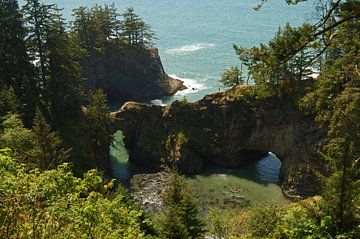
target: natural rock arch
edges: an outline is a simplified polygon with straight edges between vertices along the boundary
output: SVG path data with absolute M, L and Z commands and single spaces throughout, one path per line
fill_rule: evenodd
M 314 153 L 321 144 L 325 137 L 324 131 L 315 124 L 312 118 L 304 115 L 281 98 L 268 98 L 264 100 L 252 100 L 245 97 L 239 98 L 231 97 L 226 93 L 218 93 L 206 96 L 201 101 L 191 104 L 184 102 L 175 102 L 169 106 L 165 107 L 128 102 L 117 112 L 112 113 L 115 118 L 114 128 L 123 130 L 125 146 L 130 150 L 129 160 L 139 164 L 160 168 L 162 160 L 169 158 L 176 161 L 180 169 L 186 173 L 199 173 L 205 165 L 210 163 L 228 167 L 237 167 L 244 163 L 270 151 L 274 152 L 282 160 L 282 166 L 280 172 L 282 187 L 287 196 L 309 196 L 318 193 L 319 185 L 314 172 L 321 167 L 321 163 Z

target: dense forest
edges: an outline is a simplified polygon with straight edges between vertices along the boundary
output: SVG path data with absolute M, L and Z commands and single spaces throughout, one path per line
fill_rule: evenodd
M 275 97 L 287 102 L 307 116 L 315 119 L 327 132 L 327 139 L 314 157 L 321 158 L 327 167 L 317 174 L 323 187 L 317 196 L 282 205 L 274 203 L 258 204 L 240 211 L 224 211 L 215 208 L 209 211 L 206 216 L 199 215 L 199 209 L 189 187 L 182 176 L 172 170 L 163 196 L 163 210 L 155 215 L 150 215 L 134 202 L 125 190 L 112 179 L 108 157 L 110 145 L 113 139 L 111 126 L 114 119 L 110 115 L 106 96 L 101 89 L 91 92 L 84 92 L 84 78 L 81 72 L 81 60 L 94 54 L 100 54 L 110 47 L 116 48 L 125 53 L 130 50 L 151 47 L 155 36 L 148 25 L 130 8 L 120 15 L 114 5 L 82 7 L 73 10 L 74 21 L 70 22 L 65 21 L 57 5 L 43 3 L 38 0 L 27 0 L 20 9 L 17 0 L 0 0 L 0 201 L 0 238 L 167 238 L 171 239 L 202 238 L 208 235 L 214 238 L 360 238 L 360 65 L 360 0 L 345 0 L 319 1 L 317 11 L 317 23 L 293 27 L 289 25 L 282 27 L 268 43 L 250 49 L 234 45 L 235 50 L 241 62 L 241 68 L 233 67 L 224 71 L 220 81 L 235 89 L 251 79 L 255 82 L 254 86 L 243 87 L 238 91 L 229 90 L 229 94 L 237 93 L 239 98 L 250 95 L 257 101 Z M 262 4 L 271 4 L 263 0 L 255 9 L 261 11 Z M 288 0 L 289 5 L 299 2 Z

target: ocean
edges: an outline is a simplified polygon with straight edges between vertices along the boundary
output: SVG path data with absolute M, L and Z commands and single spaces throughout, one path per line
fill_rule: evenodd
M 110 4 L 114 2 L 121 13 L 128 7 L 132 7 L 151 27 L 158 39 L 154 43 L 159 51 L 165 71 L 173 77 L 183 80 L 188 89 L 177 93 L 173 96 L 150 100 L 155 104 L 167 104 L 175 100 L 185 98 L 191 102 L 201 99 L 204 95 L 224 89 L 218 81 L 221 74 L 226 68 L 239 65 L 239 61 L 232 47 L 235 44 L 246 47 L 251 47 L 268 42 L 279 28 L 288 22 L 296 26 L 304 22 L 314 22 L 316 18 L 313 13 L 315 8 L 312 1 L 303 2 L 295 6 L 286 5 L 285 0 L 273 0 L 266 3 L 259 12 L 252 9 L 261 1 L 259 0 L 153 0 L 128 0 L 114 1 L 104 0 L 100 1 L 88 0 L 62 0 L 54 1 L 46 0 L 45 2 L 58 4 L 63 10 L 64 17 L 71 21 L 71 9 L 81 6 L 92 6 L 96 4 Z M 282 203 L 286 203 L 287 199 L 283 196 L 279 182 L 279 171 L 282 163 L 271 153 L 266 158 L 242 168 L 238 169 L 226 169 L 214 167 L 210 167 L 202 174 L 187 178 L 187 182 L 191 185 L 198 199 L 201 208 L 218 207 L 231 209 L 239 205 L 273 200 Z M 122 145 L 122 134 L 119 130 L 115 135 L 115 140 L 110 152 L 114 177 L 127 186 L 133 174 L 147 172 L 146 169 L 129 164 L 127 151 Z M 113 109 L 119 107 L 112 105 Z
M 120 12 L 124 12 L 127 7 L 133 7 L 136 13 L 146 21 L 155 33 L 157 38 L 154 42 L 159 51 L 165 71 L 171 76 L 183 80 L 188 89 L 178 93 L 171 97 L 165 97 L 161 99 L 153 99 L 152 103 L 159 104 L 167 104 L 174 100 L 186 98 L 189 102 L 201 99 L 204 95 L 220 90 L 224 87 L 217 81 L 224 69 L 239 65 L 239 61 L 233 49 L 233 44 L 249 47 L 258 46 L 261 42 L 265 43 L 271 39 L 279 28 L 288 22 L 293 25 L 299 25 L 304 22 L 314 22 L 314 1 L 309 1 L 290 6 L 286 4 L 284 0 L 272 0 L 264 4 L 259 12 L 252 9 L 262 0 L 139 0 L 98 0 L 44 0 L 45 3 L 56 3 L 61 8 L 65 18 L 71 20 L 72 9 L 82 6 L 90 7 L 96 4 L 110 4 L 114 3 Z M 19 0 L 20 6 L 25 1 Z

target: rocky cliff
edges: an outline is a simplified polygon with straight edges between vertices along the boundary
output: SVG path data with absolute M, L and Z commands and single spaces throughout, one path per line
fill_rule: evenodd
M 85 87 L 86 91 L 102 88 L 107 94 L 110 100 L 120 101 L 159 97 L 167 95 L 171 95 L 186 88 L 181 81 L 170 77 L 166 74 L 163 68 L 160 57 L 156 48 L 148 49 L 135 49 L 126 51 L 114 48 L 110 48 L 101 53 L 94 53 L 84 59 L 81 64 L 83 76 L 86 78 Z
M 285 99 L 274 97 L 259 99 L 253 92 L 253 87 L 240 87 L 227 92 L 221 92 L 206 96 L 201 100 L 195 103 L 177 102 L 165 107 L 128 102 L 117 112 L 112 113 L 117 120 L 114 128 L 123 130 L 125 146 L 130 150 L 130 161 L 144 165 L 159 168 L 165 163 L 175 163 L 181 171 L 191 174 L 201 172 L 205 165 L 212 164 L 228 167 L 238 167 L 250 160 L 257 160 L 270 151 L 276 154 L 282 162 L 280 174 L 283 189 L 285 194 L 289 196 L 309 196 L 318 193 L 319 185 L 314 172 L 320 168 L 322 163 L 315 153 L 325 139 L 325 131 L 318 127 L 312 118 L 303 114 Z

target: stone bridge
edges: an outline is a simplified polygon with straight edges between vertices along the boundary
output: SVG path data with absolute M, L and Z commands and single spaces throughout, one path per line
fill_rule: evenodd
M 114 120 L 113 129 L 123 131 L 125 145 L 129 150 L 129 160 L 133 163 L 160 169 L 163 163 L 175 163 L 182 172 L 190 174 L 200 173 L 206 165 L 213 164 L 226 167 L 239 167 L 250 160 L 257 160 L 271 151 L 277 155 L 283 163 L 279 174 L 284 193 L 289 197 L 310 196 L 318 193 L 319 183 L 315 176 L 314 171 L 321 169 L 322 163 L 315 153 L 325 139 L 325 132 L 316 125 L 311 117 L 304 115 L 289 104 L 286 100 L 278 98 L 269 98 L 262 100 L 258 100 L 249 96 L 236 97 L 224 92 L 220 92 L 205 97 L 196 103 L 177 102 L 165 107 L 128 102 L 117 112 L 112 113 Z

